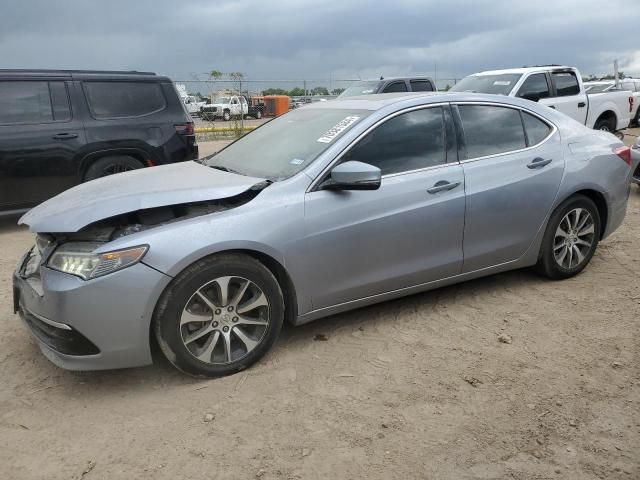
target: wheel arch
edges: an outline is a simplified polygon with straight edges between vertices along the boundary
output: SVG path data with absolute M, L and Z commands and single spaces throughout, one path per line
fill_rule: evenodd
M 609 213 L 608 210 L 608 204 L 605 196 L 599 191 L 592 188 L 582 188 L 584 189 L 577 190 L 568 195 L 559 202 L 556 208 L 563 203 L 574 196 L 581 195 L 591 199 L 595 204 L 598 210 L 600 217 L 600 229 L 599 238 L 602 239 L 606 231 Z
M 141 163 L 144 167 L 148 166 L 148 161 L 152 156 L 143 150 L 136 148 L 124 148 L 122 149 L 111 149 L 94 151 L 84 156 L 80 163 L 79 176 L 80 180 L 84 179 L 88 169 L 97 160 L 107 157 L 128 156 L 135 159 Z
M 610 120 L 612 121 L 614 126 L 614 130 L 618 129 L 617 128 L 617 122 L 618 120 L 616 112 L 610 109 L 608 109 L 599 114 L 594 124 L 594 129 L 596 124 L 602 120 Z
M 188 269 L 193 265 L 207 258 L 215 257 L 227 254 L 237 254 L 249 256 L 263 264 L 275 277 L 282 290 L 285 304 L 285 319 L 288 323 L 295 324 L 298 313 L 297 293 L 293 282 L 288 272 L 282 263 L 273 256 L 261 251 L 249 248 L 229 248 L 210 253 L 192 260 L 172 276 L 174 278 L 178 277 L 182 272 Z M 165 293 L 165 291 L 170 287 L 171 281 L 165 288 L 157 300 L 153 315 Z M 150 333 L 152 336 L 153 322 L 151 322 L 150 329 Z

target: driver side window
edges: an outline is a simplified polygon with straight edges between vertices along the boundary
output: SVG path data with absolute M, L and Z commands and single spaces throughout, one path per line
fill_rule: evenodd
M 392 118 L 381 125 L 368 134 L 343 156 L 341 162 L 353 160 L 371 164 L 381 169 L 382 175 L 386 175 L 412 171 L 446 163 L 445 146 L 445 134 L 443 116 L 443 111 L 441 107 L 433 107 L 408 112 Z

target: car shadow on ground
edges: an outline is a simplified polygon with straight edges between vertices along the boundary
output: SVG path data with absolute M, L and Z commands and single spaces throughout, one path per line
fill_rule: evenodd
M 318 341 L 329 341 L 344 334 L 345 330 L 367 329 L 374 321 L 378 330 L 392 327 L 394 322 L 418 312 L 427 316 L 440 305 L 453 302 L 470 303 L 478 294 L 491 295 L 506 288 L 510 290 L 524 290 L 547 282 L 528 268 L 494 275 L 393 300 L 335 315 L 296 327 L 286 324 L 278 340 L 270 352 L 254 366 L 246 370 L 249 374 L 253 371 L 263 374 L 265 366 L 275 357 L 279 357 L 286 351 L 302 351 L 308 348 L 310 343 Z M 219 385 L 236 384 L 239 380 L 239 374 L 216 379 L 201 379 L 188 376 L 175 369 L 163 356 L 156 344 L 152 340 L 153 365 L 129 369 L 79 372 L 66 371 L 49 364 L 45 358 L 36 364 L 46 369 L 46 363 L 57 379 L 56 393 L 66 396 L 77 396 L 79 386 L 90 396 L 113 396 L 160 389 L 184 388 L 190 390 L 198 390 Z M 33 355 L 41 355 L 34 342 Z

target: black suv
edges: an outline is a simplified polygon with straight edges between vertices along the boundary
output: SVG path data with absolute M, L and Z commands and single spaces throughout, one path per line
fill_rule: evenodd
M 196 159 L 198 152 L 193 123 L 169 78 L 145 72 L 12 70 L 0 70 L 0 214 L 16 213 L 28 209 L 76 184 L 114 173 L 145 167 Z
M 432 79 L 428 77 L 415 77 L 391 78 L 385 79 L 381 77 L 379 80 L 366 80 L 354 82 L 339 95 L 339 98 L 371 94 L 405 92 L 419 92 L 436 91 L 435 85 Z

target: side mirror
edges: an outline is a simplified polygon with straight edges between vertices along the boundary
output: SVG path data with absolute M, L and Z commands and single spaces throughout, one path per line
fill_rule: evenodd
M 534 102 L 538 102 L 540 99 L 540 95 L 536 93 L 525 93 L 521 95 L 520 96 L 520 97 Z
M 377 190 L 381 184 L 381 171 L 378 167 L 358 161 L 348 161 L 338 165 L 331 170 L 330 177 L 321 186 L 322 189 L 336 190 Z

